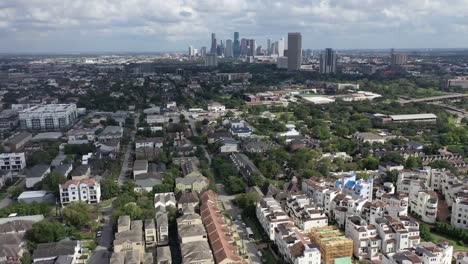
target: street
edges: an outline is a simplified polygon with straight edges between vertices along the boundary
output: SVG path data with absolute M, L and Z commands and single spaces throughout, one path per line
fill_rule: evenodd
M 104 218 L 105 222 L 102 226 L 102 233 L 101 237 L 97 238 L 97 247 L 93 252 L 89 260 L 89 263 L 96 264 L 109 263 L 109 260 L 112 253 L 110 250 L 112 246 L 114 237 L 111 218 L 112 214 L 112 205 L 101 209 L 104 214 Z
M 130 159 L 133 149 L 133 144 L 135 140 L 136 132 L 136 127 L 138 123 L 140 114 L 138 112 L 134 118 L 134 124 L 135 124 L 134 128 L 130 133 L 130 142 L 126 147 L 126 151 L 123 158 L 121 171 L 119 176 L 118 181 L 119 186 L 122 186 L 125 181 L 127 172 L 129 169 L 129 163 Z
M 258 250 L 254 242 L 249 239 L 247 233 L 246 228 L 242 226 L 243 220 L 238 220 L 238 216 L 242 215 L 242 210 L 236 206 L 232 204 L 232 200 L 236 197 L 234 196 L 229 196 L 225 194 L 223 188 L 218 188 L 220 192 L 218 199 L 223 202 L 225 209 L 225 213 L 229 215 L 232 220 L 232 226 L 236 231 L 239 235 L 243 242 L 244 248 L 247 252 L 249 259 L 252 264 L 260 264 L 262 263 L 261 259 L 256 255 Z

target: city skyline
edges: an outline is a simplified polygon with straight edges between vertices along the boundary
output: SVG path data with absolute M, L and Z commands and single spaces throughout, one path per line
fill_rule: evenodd
M 31 1 L 19 0 L 12 3 L 0 4 L 0 53 L 29 52 L 136 52 L 183 51 L 189 44 L 195 47 L 210 46 L 206 40 L 211 32 L 217 32 L 217 38 L 225 40 L 232 37 L 232 32 L 237 31 L 244 37 L 256 39 L 263 47 L 268 38 L 279 39 L 289 32 L 301 32 L 303 36 L 303 48 L 320 49 L 331 47 L 335 49 L 434 48 L 468 48 L 468 28 L 466 24 L 466 1 L 454 0 L 449 3 L 440 1 L 397 1 L 392 3 L 369 0 L 367 4 L 351 0 L 337 1 L 326 0 L 309 2 L 297 1 L 280 2 L 260 1 L 173 1 L 168 2 L 156 1 L 87 1 L 83 2 L 47 0 L 43 1 Z

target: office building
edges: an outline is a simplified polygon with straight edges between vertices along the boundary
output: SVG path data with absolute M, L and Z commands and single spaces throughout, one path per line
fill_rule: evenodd
M 247 56 L 248 54 L 248 46 L 249 44 L 248 43 L 249 41 L 250 40 L 242 38 L 244 39 L 241 39 L 241 45 L 240 49 L 241 47 L 240 54 L 242 56 Z
M 220 56 L 224 56 L 225 51 L 225 47 L 223 41 L 221 40 L 219 45 L 217 45 L 217 55 Z
M 188 56 L 191 57 L 193 56 L 193 46 L 189 46 L 188 49 Z
M 272 42 L 271 44 L 271 39 L 267 39 L 267 45 L 266 50 L 267 54 L 265 55 L 271 55 L 272 51 L 271 48 Z
M 300 33 L 288 33 L 288 70 L 293 71 L 295 71 L 300 70 L 302 58 L 302 37 Z
M 77 108 L 75 104 L 49 104 L 47 105 L 39 105 L 28 108 L 23 110 L 19 112 L 19 117 L 21 129 L 44 130 L 57 130 L 65 128 L 69 126 L 76 120 L 77 116 Z
M 217 67 L 218 65 L 218 57 L 216 53 L 209 53 L 211 54 L 206 54 L 205 57 L 204 66 L 209 67 Z
M 330 48 L 326 48 L 321 54 L 320 59 L 320 73 L 325 74 L 330 74 L 336 73 L 336 66 L 337 60 L 336 51 Z
M 277 46 L 277 50 L 276 54 L 277 53 L 279 57 L 285 56 L 284 52 L 285 48 L 285 45 L 284 38 L 281 38 L 278 42 Z
M 391 49 L 391 66 L 399 66 L 406 65 L 407 63 L 407 55 L 402 53 L 395 53 L 393 49 Z
M 232 57 L 234 56 L 233 51 L 233 43 L 231 39 L 228 39 L 227 41 L 226 39 L 225 55 L 225 57 Z
M 278 57 L 277 59 L 277 63 L 276 65 L 278 69 L 287 69 L 288 67 L 288 57 L 284 57 L 285 56 L 281 57 Z
M 250 39 L 248 43 L 249 43 L 248 56 L 256 56 L 256 41 L 254 39 Z
M 207 53 L 207 48 L 203 46 L 203 47 L 200 48 L 199 56 L 204 57 Z
M 241 48 L 239 37 L 239 32 L 234 32 L 234 36 L 233 49 L 233 53 L 234 57 L 239 57 L 241 52 Z
M 213 33 L 211 35 L 211 46 L 210 53 L 215 54 L 217 53 L 217 44 L 216 35 L 217 34 Z

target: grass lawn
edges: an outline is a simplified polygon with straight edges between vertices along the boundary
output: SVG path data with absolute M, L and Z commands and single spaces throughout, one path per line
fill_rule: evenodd
M 448 237 L 437 233 L 431 232 L 432 240 L 432 242 L 436 243 L 437 242 L 440 240 L 446 240 L 452 243 L 454 250 L 464 251 L 468 251 L 468 247 L 464 246 L 461 246 L 457 244 L 457 241 L 452 239 Z

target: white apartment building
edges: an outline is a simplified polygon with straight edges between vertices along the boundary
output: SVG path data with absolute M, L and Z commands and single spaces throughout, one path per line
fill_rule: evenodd
M 226 107 L 223 105 L 219 103 L 213 102 L 215 103 L 208 104 L 208 111 L 210 112 L 221 113 L 226 111 Z
M 82 201 L 90 204 L 93 203 L 99 203 L 101 196 L 101 191 L 100 184 L 94 179 L 83 179 L 81 180 L 69 180 L 65 183 L 59 185 L 60 193 L 60 200 L 63 205 L 73 202 L 78 201 Z
M 381 250 L 382 254 L 386 254 L 413 247 L 420 243 L 419 228 L 418 222 L 413 219 L 406 217 L 402 217 L 398 219 L 388 216 L 384 216 L 386 217 L 376 219 L 375 224 L 378 234 L 382 241 Z
M 20 153 L 4 153 L 0 154 L 0 170 L 15 171 L 19 171 L 25 168 L 26 164 L 25 153 L 23 152 Z
M 346 236 L 353 240 L 353 255 L 360 260 L 365 259 L 374 260 L 379 259 L 382 244 L 382 240 L 379 236 L 376 225 L 368 224 L 365 220 L 358 216 L 349 216 L 346 222 L 345 233 Z
M 317 206 L 312 202 L 311 198 L 309 198 L 304 194 L 296 194 L 292 193 L 288 195 L 286 200 L 285 209 L 294 222 L 295 225 L 305 232 L 309 232 L 311 228 L 318 227 L 323 227 L 328 225 L 328 218 L 325 214 L 323 208 Z
M 278 248 L 278 250 L 283 259 L 286 263 L 299 264 L 321 264 L 321 254 L 318 245 L 313 244 L 310 239 L 307 235 L 292 224 L 280 224 L 275 228 L 274 241 Z
M 372 201 L 373 187 L 373 178 L 369 178 L 368 180 L 361 179 L 357 179 L 355 172 L 350 174 L 342 175 L 339 180 L 335 181 L 335 186 L 341 189 L 342 193 L 349 195 L 354 199 L 363 199 Z
M 438 198 L 437 194 L 428 187 L 431 182 L 431 169 L 426 167 L 424 170 L 418 171 L 403 171 L 399 173 L 399 179 L 397 185 L 397 192 L 408 194 L 409 198 L 409 206 L 410 210 L 420 216 L 422 221 L 429 223 L 436 223 Z
M 446 242 L 440 242 L 436 244 L 429 242 L 424 242 L 418 245 L 413 248 L 400 251 L 383 255 L 381 263 L 384 264 L 394 264 L 409 263 L 432 264 L 452 264 L 453 246 L 452 246 Z
M 137 140 L 135 143 L 135 147 L 136 149 L 141 148 L 162 148 L 163 146 L 164 139 L 162 138 L 157 137 L 155 138 L 148 138 Z
M 436 222 L 438 203 L 438 195 L 433 191 L 424 190 L 426 191 L 420 191 L 416 194 L 410 194 L 410 205 L 411 211 L 415 213 L 420 216 L 422 221 L 429 223 L 434 223 Z
M 463 193 L 463 196 L 455 198 L 455 199 L 452 205 L 451 220 L 451 224 L 455 227 L 459 228 L 468 229 L 468 193 Z
M 256 215 L 265 232 L 267 233 L 270 240 L 274 241 L 275 237 L 274 238 L 275 233 L 274 229 L 280 224 L 294 224 L 284 210 L 281 207 L 278 201 L 276 201 L 273 197 L 269 196 L 261 199 L 256 205 Z
M 44 130 L 57 130 L 65 128 L 71 125 L 77 117 L 77 108 L 75 104 L 49 104 L 47 105 L 37 105 L 23 110 L 19 112 L 19 117 L 21 129 Z

